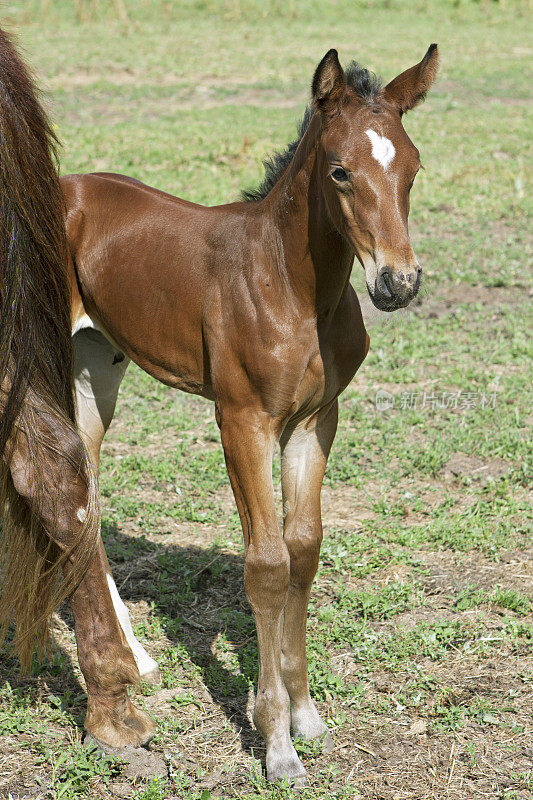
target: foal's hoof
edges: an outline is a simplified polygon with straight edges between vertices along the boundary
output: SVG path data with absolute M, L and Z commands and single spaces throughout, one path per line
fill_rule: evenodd
M 88 735 L 94 739 L 96 743 L 105 748 L 119 749 L 128 746 L 139 747 L 145 745 L 153 738 L 156 728 L 154 721 L 143 711 L 135 707 L 128 698 L 117 708 L 111 708 L 91 698 L 88 701 L 88 710 L 85 725 Z
M 162 680 L 161 674 L 159 669 L 157 667 L 144 674 L 141 674 L 141 681 L 154 685 L 159 685 Z
M 144 711 L 135 707 L 130 701 L 128 710 L 124 717 L 124 722 L 128 729 L 137 735 L 138 740 L 137 743 L 131 742 L 135 746 L 139 746 L 146 745 L 154 736 L 156 729 L 156 725 L 152 718 Z
M 305 708 L 297 710 L 291 709 L 291 728 L 292 734 L 302 736 L 305 740 L 310 741 L 322 738 L 322 752 L 325 754 L 331 753 L 335 747 L 333 738 L 328 728 L 319 715 L 313 702 Z
M 299 789 L 308 785 L 307 775 L 304 766 L 295 752 L 286 756 L 274 757 L 270 757 L 267 753 L 267 779 L 271 782 L 284 779 L 289 779 L 293 788 Z
M 309 786 L 309 781 L 306 775 L 295 778 L 292 781 L 292 788 L 295 790 L 303 789 Z

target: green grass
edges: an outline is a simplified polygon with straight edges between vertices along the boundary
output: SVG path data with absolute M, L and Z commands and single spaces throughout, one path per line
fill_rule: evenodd
M 529 287 L 530 149 L 531 112 L 526 2 L 287 0 L 180 0 L 127 0 L 128 20 L 120 20 L 114 1 L 29 0 L 3 9 L 3 20 L 16 30 L 37 74 L 62 142 L 61 171 L 116 170 L 197 202 L 215 204 L 231 200 L 261 179 L 263 155 L 291 140 L 306 103 L 314 67 L 329 47 L 336 46 L 344 63 L 354 58 L 389 79 L 421 57 L 431 41 L 438 41 L 443 55 L 440 79 L 425 105 L 405 118 L 406 129 L 421 151 L 423 166 L 412 193 L 411 232 L 425 275 L 421 312 L 370 327 L 370 355 L 340 401 L 340 423 L 325 480 L 325 536 L 309 621 L 310 684 L 337 742 L 333 756 L 322 756 L 319 746 L 296 743 L 313 780 L 297 797 L 310 800 L 431 796 L 525 798 L 532 787 L 523 749 L 530 747 L 533 628 L 527 561 L 532 539 L 528 489 L 531 475 L 531 382 L 525 365 L 531 360 Z M 169 764 L 168 777 L 128 783 L 130 796 L 139 800 L 234 798 L 272 800 L 297 798 L 289 787 L 267 785 L 261 771 L 262 745 L 244 713 L 250 689 L 257 682 L 257 644 L 242 586 L 242 542 L 211 405 L 156 384 L 136 367 L 129 367 L 102 458 L 103 534 L 118 585 L 134 613 L 134 632 L 159 659 L 163 689 L 143 685 L 136 699 L 159 718 L 153 747 Z M 121 767 L 80 745 L 85 697 L 76 672 L 73 633 L 63 624 L 53 660 L 19 682 L 15 662 L 6 651 L 0 661 L 0 753 L 8 759 L 20 748 L 12 783 L 0 784 L 15 798 L 113 798 Z M 452 475 L 447 466 L 458 453 L 488 469 Z M 395 406 L 384 413 L 375 407 L 377 390 L 391 392 Z M 424 720 L 429 734 L 409 734 L 411 724 Z M 356 266 L 352 283 L 364 295 L 364 280 Z

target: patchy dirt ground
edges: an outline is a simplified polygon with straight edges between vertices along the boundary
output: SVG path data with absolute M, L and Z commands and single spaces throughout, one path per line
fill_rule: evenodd
M 332 728 L 336 746 L 331 754 L 321 754 L 319 746 L 299 745 L 313 785 L 325 785 L 332 796 L 385 800 L 499 798 L 525 799 L 531 796 L 530 776 L 533 762 L 532 691 L 533 662 L 527 638 L 515 632 L 531 618 L 533 548 L 503 549 L 496 558 L 479 552 L 420 545 L 366 569 L 363 558 L 341 573 L 329 544 L 316 585 L 309 633 L 330 650 L 330 682 L 318 690 L 320 710 Z M 146 751 L 119 753 L 122 764 L 106 785 L 94 781 L 86 796 L 120 798 L 144 791 L 147 779 L 186 776 L 191 797 L 202 791 L 213 797 L 244 797 L 260 771 L 265 749 L 252 724 L 253 692 L 248 681 L 254 672 L 255 638 L 242 585 L 243 562 L 238 531 L 227 534 L 227 521 L 235 511 L 228 485 L 215 492 L 221 519 L 199 525 L 163 517 L 154 531 L 144 533 L 142 517 L 107 528 L 106 540 L 116 581 L 129 607 L 134 626 L 164 668 L 162 686 L 144 686 L 136 698 L 161 724 L 161 731 Z M 55 619 L 54 644 L 64 656 L 59 670 L 52 669 L 19 684 L 11 662 L 2 662 L 0 678 L 27 690 L 33 710 L 53 698 L 70 697 L 71 723 L 51 720 L 45 733 L 61 748 L 61 741 L 82 742 L 83 680 L 77 668 L 70 613 L 66 606 Z M 411 508 L 401 485 L 390 489 L 390 505 L 403 501 L 403 521 L 413 529 L 427 524 L 428 514 L 448 496 L 466 508 L 474 501 L 464 493 L 465 481 L 487 486 L 507 476 L 509 462 L 455 453 L 437 477 L 415 480 L 412 491 L 423 503 Z M 35 735 L 15 731 L 0 738 L 0 797 L 35 798 L 54 796 L 49 762 L 35 758 Z M 323 487 L 324 527 L 327 541 L 356 541 L 380 514 L 368 499 L 378 493 L 380 480 L 367 482 L 363 493 L 349 485 Z M 319 632 L 321 617 L 345 592 L 382 599 L 391 588 L 412 587 L 410 600 L 362 614 L 360 634 L 367 650 L 358 651 L 357 636 L 349 643 Z M 145 479 L 136 489 L 140 500 L 164 505 L 170 489 Z M 129 420 L 121 418 L 110 434 L 108 449 L 117 456 L 128 451 L 119 434 Z M 172 590 L 184 580 L 193 596 L 181 601 L 178 619 L 173 618 Z M 497 604 L 500 592 L 513 592 L 525 605 L 512 611 Z M 152 436 L 147 453 L 172 446 L 173 432 Z M 192 440 L 191 450 L 216 449 L 216 441 Z M 388 649 L 387 659 L 375 654 L 374 645 Z M 426 645 L 417 647 L 415 638 L 423 631 Z M 500 304 L 501 292 L 488 296 Z M 407 657 L 414 641 L 416 656 Z M 427 315 L 432 305 L 421 305 Z

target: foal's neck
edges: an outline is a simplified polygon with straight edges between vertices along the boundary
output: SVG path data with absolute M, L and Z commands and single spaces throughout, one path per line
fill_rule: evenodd
M 293 290 L 302 300 L 311 302 L 318 317 L 330 314 L 337 306 L 349 279 L 354 257 L 353 250 L 337 230 L 330 217 L 323 191 L 324 155 L 320 146 L 321 121 L 319 115 L 315 113 L 289 166 L 268 197 L 268 206 L 281 240 L 281 251 L 284 261 L 283 267 Z

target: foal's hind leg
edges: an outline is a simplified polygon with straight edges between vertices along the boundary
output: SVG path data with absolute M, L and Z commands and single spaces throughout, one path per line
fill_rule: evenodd
M 96 738 L 114 746 L 145 743 L 152 735 L 154 726 L 150 719 L 131 704 L 126 695 L 126 684 L 138 682 L 139 676 L 145 680 L 158 681 L 159 675 L 158 666 L 134 636 L 127 609 L 120 597 L 112 576 L 101 538 L 97 550 L 86 577 L 72 599 L 80 666 L 86 679 L 88 691 L 88 711 L 86 727 Z M 85 442 L 94 465 L 98 468 L 101 442 L 113 416 L 119 387 L 129 361 L 97 331 L 90 329 L 81 331 L 74 336 L 75 364 L 75 389 L 79 431 Z M 124 669 L 123 658 L 124 650 L 128 653 L 129 667 Z
M 74 357 L 74 382 L 78 428 L 96 468 L 99 466 L 101 444 L 113 417 L 120 385 L 129 364 L 129 359 L 107 340 L 102 333 L 92 328 L 79 330 L 73 337 Z
M 327 460 L 337 427 L 337 401 L 333 406 L 321 411 L 311 420 L 300 425 L 282 438 L 282 485 L 284 516 L 284 539 L 290 555 L 290 585 L 284 613 L 282 640 L 282 676 L 291 700 L 291 727 L 293 734 L 302 735 L 307 739 L 315 738 L 327 732 L 327 727 L 321 719 L 310 695 L 309 688 L 306 646 L 306 632 L 307 610 L 312 582 L 317 571 L 322 534 L 320 495 Z M 324 746 L 331 747 L 333 740 L 328 736 Z
M 100 449 L 103 438 L 112 420 L 120 385 L 130 361 L 98 331 L 91 329 L 84 329 L 76 334 L 73 340 L 75 356 L 74 370 L 78 428 L 95 467 L 99 467 Z M 157 664 L 134 637 L 128 612 L 118 593 L 102 544 L 100 544 L 100 566 L 99 571 L 106 586 L 106 595 L 110 594 L 114 611 L 133 654 L 142 679 L 156 683 L 159 679 L 159 672 Z
M 109 567 L 101 539 L 85 577 L 71 598 L 71 606 L 74 614 L 78 659 L 86 682 L 88 699 L 85 727 L 96 739 L 110 746 L 119 748 L 130 744 L 136 746 L 143 745 L 152 738 L 155 726 L 151 718 L 132 704 L 127 695 L 127 685 L 139 683 L 139 670 L 131 648 L 115 612 L 114 603 L 108 587 Z
M 99 739 L 110 745 L 143 744 L 152 737 L 155 725 L 147 715 L 133 707 L 127 696 L 126 685 L 138 681 L 139 675 L 135 660 L 117 619 L 105 577 L 105 555 L 99 541 L 99 548 L 92 557 L 86 575 L 71 596 L 71 603 L 74 613 L 80 666 L 86 679 L 88 699 L 87 729 Z M 41 414 L 36 423 L 42 427 L 43 439 L 51 444 L 39 452 L 39 464 L 31 456 L 25 436 L 19 434 L 9 461 L 14 489 L 32 508 L 41 525 L 59 549 L 70 554 L 64 564 L 65 577 L 76 571 L 76 551 L 71 549 L 79 539 L 89 504 L 88 486 L 83 477 L 86 454 L 78 433 L 65 426 L 57 428 L 57 419 Z M 80 546 L 93 547 L 94 539 L 86 543 L 82 540 Z

